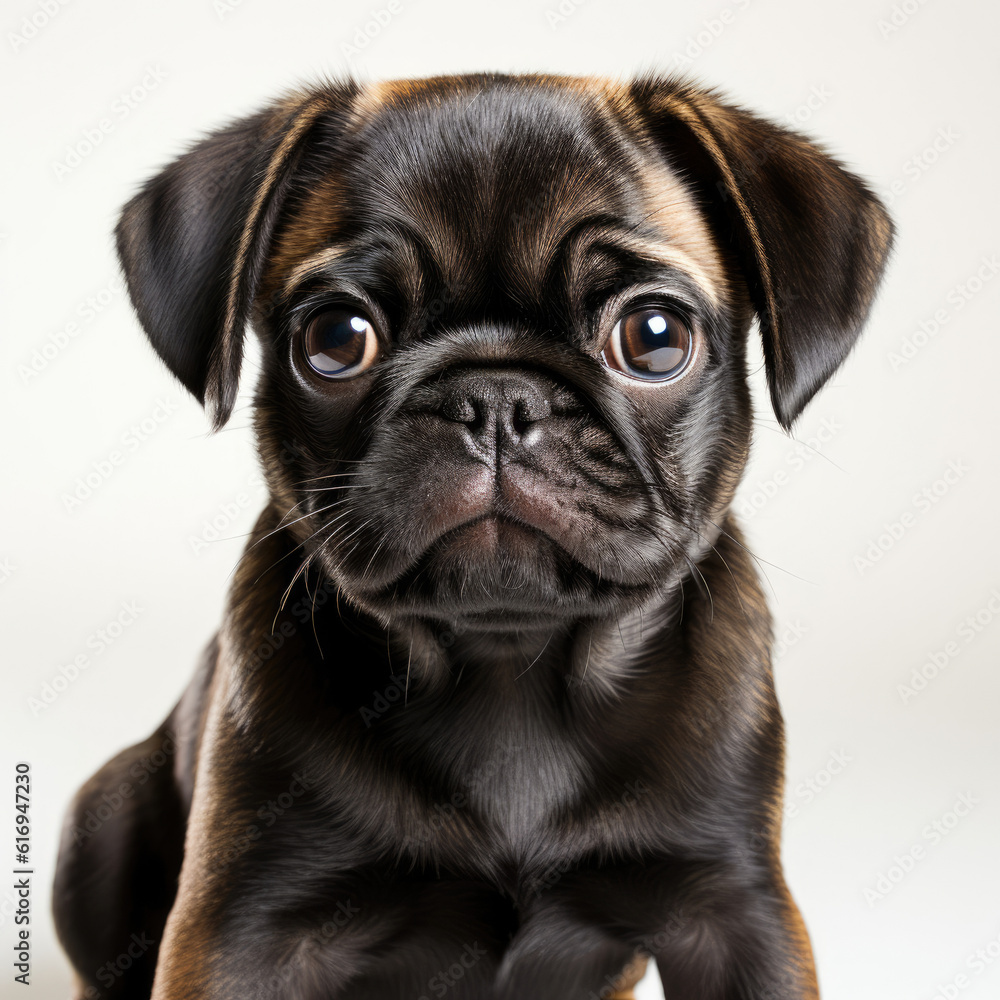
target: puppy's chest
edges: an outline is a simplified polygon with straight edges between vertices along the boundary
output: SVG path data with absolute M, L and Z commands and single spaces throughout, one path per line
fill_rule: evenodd
M 535 718 L 512 717 L 495 720 L 493 726 L 456 726 L 451 739 L 439 747 L 423 746 L 415 756 L 415 766 L 399 779 L 410 783 L 409 807 L 401 814 L 399 834 L 402 848 L 412 856 L 446 864 L 468 861 L 470 850 L 474 856 L 494 858 L 502 863 L 520 863 L 553 843 L 560 820 L 579 799 L 590 780 L 590 767 L 574 737 Z
M 452 784 L 468 802 L 469 810 L 513 840 L 529 835 L 540 826 L 549 824 L 557 814 L 571 804 L 586 778 L 587 768 L 573 742 L 550 735 L 526 732 L 514 735 L 494 744 L 467 764 L 459 760 L 452 769 Z

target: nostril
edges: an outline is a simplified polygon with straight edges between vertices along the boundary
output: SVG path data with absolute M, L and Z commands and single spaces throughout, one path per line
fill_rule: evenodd
M 485 425 L 485 407 L 477 401 L 469 401 L 468 407 L 472 414 L 471 418 L 467 418 L 464 420 L 470 432 L 477 434 L 482 430 Z
M 530 428 L 532 424 L 551 416 L 551 402 L 541 395 L 532 395 L 519 398 L 514 405 L 512 415 L 512 428 L 518 435 L 522 435 Z
M 515 405 L 512 416 L 512 428 L 515 433 L 520 436 L 526 433 L 530 426 L 535 422 L 532 418 L 529 409 L 523 400 L 519 400 Z
M 440 410 L 442 416 L 451 421 L 470 425 L 474 428 L 482 426 L 483 421 L 482 406 L 472 400 L 468 396 L 459 394 L 452 394 L 442 402 Z

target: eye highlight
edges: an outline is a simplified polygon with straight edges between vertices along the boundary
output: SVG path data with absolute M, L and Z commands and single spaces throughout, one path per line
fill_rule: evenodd
M 368 369 L 377 360 L 380 352 L 378 340 L 372 322 L 356 308 L 338 306 L 325 309 L 311 318 L 305 328 L 303 335 L 303 350 L 311 370 L 327 379 L 343 379 L 353 377 Z
M 693 356 L 694 339 L 690 326 L 679 315 L 665 308 L 650 306 L 633 311 L 623 316 L 616 324 L 602 352 L 602 359 L 606 366 L 637 380 L 661 382 L 676 378 L 687 368 Z

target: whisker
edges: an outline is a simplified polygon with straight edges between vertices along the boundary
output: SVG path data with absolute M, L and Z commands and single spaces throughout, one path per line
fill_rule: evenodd
M 846 474 L 846 470 L 833 461 L 830 457 L 799 438 L 793 436 L 787 431 L 771 422 L 767 422 L 763 420 L 755 418 L 754 424 L 773 433 L 776 433 L 808 449 L 815 455 L 822 458 L 828 462 L 839 471 Z
M 533 660 L 528 665 L 525 669 L 515 676 L 515 681 L 529 671 L 538 661 L 544 653 L 553 637 L 551 632 L 542 648 Z M 589 653 L 588 655 L 588 663 L 589 661 Z
M 318 595 L 320 574 L 317 574 L 317 581 L 315 590 L 311 597 L 311 611 L 310 615 L 313 634 L 321 660 L 325 659 L 321 644 L 317 632 L 315 620 L 316 600 Z M 305 576 L 305 584 L 307 596 L 309 596 L 308 565 L 308 560 Z
M 714 621 L 714 599 L 707 581 L 702 571 L 697 565 L 686 553 L 681 553 L 684 559 L 700 579 L 696 581 L 699 588 L 709 600 L 710 604 L 710 623 Z M 738 599 L 740 598 L 737 592 Z M 683 588 L 681 590 L 683 594 Z
M 308 483 L 312 483 L 356 476 L 359 474 L 356 470 L 348 470 L 348 471 L 326 474 L 321 476 L 304 479 L 294 483 L 292 487 L 298 487 Z
M 404 707 L 406 706 L 408 699 L 408 690 L 412 657 L 413 642 L 414 640 L 412 628 L 411 630 L 405 681 L 404 690 Z
M 768 561 L 758 556 L 743 542 L 728 532 L 719 525 L 709 519 L 709 522 L 723 534 L 737 545 L 748 553 L 760 567 L 766 565 L 776 569 L 784 573 L 801 582 L 811 585 L 815 585 L 814 581 L 804 578 L 777 564 Z M 767 580 L 766 572 L 761 568 L 761 572 Z M 770 582 L 768 578 L 769 587 Z
M 581 680 L 585 680 L 589 667 L 592 648 L 593 634 L 591 631 L 588 641 L 588 653 L 584 671 Z
M 350 489 L 360 491 L 368 490 L 368 486 L 360 486 L 352 484 L 344 484 L 324 487 L 312 488 L 302 488 L 297 491 L 307 493 L 317 492 L 322 493 L 334 490 L 341 490 Z
M 271 537 L 275 534 L 313 516 L 317 516 L 331 510 L 344 501 L 342 499 L 308 513 L 288 523 L 280 523 L 273 529 L 261 538 L 254 542 L 249 548 L 252 548 Z M 300 504 L 305 501 L 299 501 Z M 290 512 L 294 508 L 290 508 Z
M 276 612 L 272 622 L 271 634 L 274 634 L 278 618 L 284 608 L 296 581 L 301 573 L 305 570 L 308 565 L 310 557 L 307 556 L 293 575 L 289 583 L 280 600 L 279 606 Z
M 296 543 L 290 550 L 261 572 L 254 582 L 255 585 L 269 572 L 279 564 L 307 543 L 321 531 L 330 526 L 335 524 L 344 517 L 348 515 L 351 511 L 346 511 L 329 521 L 325 522 L 313 532 L 300 542 Z M 331 507 L 338 505 L 334 504 Z

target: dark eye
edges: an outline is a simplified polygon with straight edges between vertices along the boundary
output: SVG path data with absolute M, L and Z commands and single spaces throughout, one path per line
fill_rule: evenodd
M 343 307 L 334 307 L 317 314 L 307 324 L 304 335 L 304 351 L 310 365 L 315 372 L 327 378 L 347 378 L 359 374 L 371 366 L 379 355 L 379 344 L 371 321 L 357 310 Z
M 678 376 L 687 366 L 693 354 L 693 338 L 689 325 L 676 314 L 663 308 L 647 307 L 627 314 L 618 321 L 602 353 L 603 361 L 608 367 L 634 378 L 649 381 L 665 381 Z

